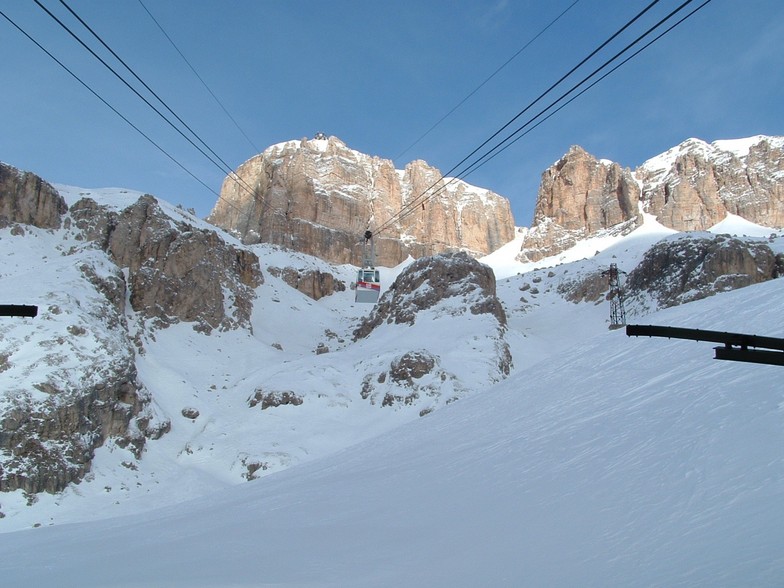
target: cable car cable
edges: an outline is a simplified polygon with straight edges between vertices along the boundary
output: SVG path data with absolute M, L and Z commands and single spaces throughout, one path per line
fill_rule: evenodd
M 173 156 L 151 138 L 132 122 L 121 113 L 94 90 L 76 74 L 55 56 L 24 30 L 14 21 L 0 9 L 0 15 L 4 18 L 14 27 L 38 47 L 92 94 L 135 130 L 162 153 L 189 175 L 212 193 L 217 195 L 217 193 Z
M 427 192 L 436 187 L 438 183 L 446 180 L 444 176 L 428 188 L 410 203 L 405 206 L 395 215 L 380 227 L 377 232 L 386 229 L 394 223 L 399 221 L 413 213 L 414 209 L 435 197 L 439 193 L 445 189 L 448 185 L 455 181 L 464 177 L 478 168 L 495 155 L 489 156 L 495 151 L 499 149 L 503 150 L 507 147 L 500 148 L 504 143 L 512 138 L 516 134 L 529 125 L 544 113 L 585 82 L 612 62 L 647 35 L 667 21 L 693 1 L 694 0 L 687 0 L 643 34 L 621 51 L 589 75 L 552 103 L 546 108 L 513 133 L 507 137 L 477 161 L 469 165 L 469 167 L 453 177 L 448 179 L 443 185 L 439 187 L 432 193 L 428 195 Z M 629 60 L 680 24 L 711 1 L 707 0 L 705 2 L 655 38 L 620 64 L 604 75 L 567 102 L 567 104 L 596 84 Z M 636 20 L 645 12 L 653 6 L 655 2 L 650 5 L 622 28 L 590 55 L 589 58 L 594 55 L 601 48 L 614 38 L 632 22 Z M 489 140 L 471 153 L 459 163 L 447 172 L 448 175 L 485 145 Z M 541 98 L 540 96 L 512 120 L 514 120 L 527 110 Z M 586 58 L 577 66 L 571 70 L 571 73 L 588 59 Z M 494 134 L 491 139 L 498 135 L 499 132 L 508 126 L 508 124 Z M 568 74 L 556 83 L 550 89 L 554 88 L 561 81 L 570 74 Z M 556 110 L 556 112 L 566 105 L 566 103 Z M 553 112 L 544 119 L 545 120 L 554 114 Z M 512 142 L 516 142 L 516 138 Z
M 165 109 L 175 117 L 177 121 L 181 124 L 225 167 L 224 172 L 231 170 L 231 167 L 186 123 L 134 70 L 104 41 L 102 37 L 71 8 L 65 0 L 58 0 L 62 5 L 82 24 L 103 47 L 108 50 L 110 54 L 122 64 L 125 68 L 146 90 L 152 94 Z M 127 85 L 140 97 L 142 96 L 133 88 L 103 60 L 65 26 L 49 10 L 45 11 L 78 40 L 92 55 L 98 59 Z M 39 6 L 44 7 L 38 0 L 34 0 Z M 149 106 L 153 106 L 145 100 Z
M 421 194 L 410 203 L 403 207 L 397 216 L 406 213 L 419 206 L 420 201 L 428 191 L 435 187 L 443 178 L 448 176 L 491 141 L 557 86 L 621 34 L 655 6 L 661 0 L 654 0 L 589 54 L 530 103 L 481 144 L 448 171 L 436 182 L 430 186 Z M 377 232 L 391 225 L 396 217 L 391 217 Z M 431 199 L 433 194 L 424 201 Z
M 694 0 L 687 0 L 612 57 L 586 77 L 521 126 L 455 177 L 462 179 L 495 157 L 511 145 L 580 96 L 665 35 L 712 1 L 706 0 L 701 4 L 628 57 L 593 82 L 518 137 L 514 138 L 518 134 L 566 97 L 601 71 L 641 41 L 683 9 Z
M 222 102 L 209 86 L 206 82 L 176 44 L 160 23 L 145 5 L 142 0 L 138 0 L 139 3 L 161 32 L 176 51 L 205 88 L 238 130 L 243 136 L 254 150 L 254 153 L 260 153 L 261 151 L 254 143 L 241 127 Z
M 406 153 L 415 146 L 457 110 L 493 78 L 510 63 L 541 36 L 559 20 L 573 7 L 581 0 L 574 0 L 570 5 L 559 14 L 556 18 L 551 21 L 522 47 L 509 58 L 450 110 L 445 114 L 424 133 L 393 159 L 398 160 Z
M 157 98 L 159 102 L 171 112 L 220 162 L 216 161 L 189 137 L 135 88 L 120 74 L 91 48 L 75 33 L 64 23 L 38 0 L 32 0 L 62 28 L 67 32 L 95 58 L 111 72 L 129 89 L 135 94 L 179 134 L 219 169 L 222 173 L 230 175 L 252 195 L 254 195 L 253 189 L 238 178 L 227 163 L 220 158 L 175 112 L 117 55 L 63 0 L 60 1 L 122 64 Z

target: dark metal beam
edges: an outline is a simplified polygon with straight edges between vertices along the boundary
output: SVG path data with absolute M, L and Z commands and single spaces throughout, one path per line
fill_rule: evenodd
M 770 349 L 784 351 L 784 339 L 736 333 L 651 325 L 627 325 L 626 332 L 628 336 L 640 336 L 661 337 L 721 343 L 727 346 L 746 348 L 750 347 Z
M 776 351 L 751 349 L 744 349 L 728 347 L 715 347 L 715 359 L 728 360 L 764 364 L 784 366 L 784 352 L 780 351 Z
M 784 366 L 784 339 L 735 333 L 650 325 L 627 325 L 626 332 L 628 336 L 638 336 L 661 337 L 720 343 L 725 347 L 714 347 L 716 359 Z M 764 349 L 749 349 L 750 347 Z
M 31 305 L 0 305 L 0 316 L 13 316 L 35 318 L 38 313 L 38 307 Z

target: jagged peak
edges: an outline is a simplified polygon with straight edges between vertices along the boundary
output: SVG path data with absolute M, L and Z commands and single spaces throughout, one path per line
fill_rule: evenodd
M 753 147 L 765 141 L 778 148 L 784 148 L 784 137 L 778 136 L 757 135 L 752 137 L 724 140 L 718 140 L 710 143 L 698 138 L 690 138 L 664 152 L 645 161 L 639 168 L 648 172 L 654 172 L 670 169 L 678 158 L 688 153 L 700 155 L 704 159 L 717 161 L 725 158 L 729 155 L 742 160 L 746 158 Z

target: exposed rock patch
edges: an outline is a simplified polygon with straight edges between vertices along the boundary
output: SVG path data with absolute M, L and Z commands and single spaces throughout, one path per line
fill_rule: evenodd
M 578 146 L 573 146 L 567 154 L 542 174 L 532 228 L 527 234 L 521 249 L 520 260 L 525 261 L 535 261 L 558 253 L 575 245 L 577 241 L 611 228 L 621 234 L 632 231 L 643 221 L 638 210 L 640 189 L 630 170 L 622 168 L 616 163 L 599 160 Z
M 535 261 L 560 253 L 585 238 L 607 234 L 627 234 L 642 223 L 641 209 L 654 216 L 660 224 L 678 231 L 708 230 L 731 213 L 760 225 L 775 228 L 784 226 L 784 137 L 755 137 L 750 139 L 734 141 L 719 141 L 709 144 L 697 139 L 690 139 L 662 154 L 647 161 L 633 172 L 609 161 L 600 160 L 578 147 L 572 147 L 566 155 L 543 173 L 532 225 L 524 240 L 519 257 L 520 261 Z
M 257 389 L 254 393 L 248 400 L 248 405 L 252 408 L 261 404 L 261 410 L 265 410 L 269 408 L 287 405 L 298 406 L 303 403 L 303 398 L 292 391 L 280 391 L 276 390 L 266 392 L 261 389 Z
M 167 216 L 152 196 L 143 196 L 133 205 L 117 214 L 87 199 L 75 203 L 70 212 L 74 222 L 85 238 L 93 241 L 106 250 L 120 267 L 128 268 L 130 300 L 133 310 L 149 318 L 156 318 L 162 326 L 176 320 L 197 323 L 198 328 L 208 331 L 214 328 L 227 329 L 243 326 L 249 327 L 255 287 L 264 282 L 256 255 L 228 244 L 215 232 L 196 228 Z
M 30 225 L 46 229 L 53 229 L 60 228 L 62 219 L 67 210 L 67 205 L 56 189 L 36 175 L 29 172 L 23 172 L 0 162 L 0 224 L 18 223 Z
M 200 416 L 200 411 L 193 407 L 184 407 L 181 411 L 182 416 L 188 419 L 195 420 Z
M 432 407 L 443 394 L 448 396 L 446 403 L 453 401 L 467 392 L 461 385 L 455 375 L 449 373 L 442 368 L 438 357 L 425 350 L 418 350 L 405 353 L 393 359 L 386 370 L 366 374 L 363 380 L 360 396 L 374 405 L 385 407 L 408 406 L 423 402 L 431 405 L 428 409 L 424 409 L 422 415 L 432 411 Z
M 25 362 L 16 362 L 12 336 L 12 351 L 3 353 L 10 358 L 11 381 L 20 382 L 18 386 L 3 390 L 5 399 L 0 416 L 0 491 L 24 490 L 29 493 L 58 492 L 70 483 L 80 481 L 90 469 L 95 450 L 110 439 L 139 458 L 147 439 L 159 437 L 169 429 L 169 421 L 156 416 L 152 408 L 150 394 L 138 380 L 132 348 L 123 330 L 108 327 L 123 323 L 112 305 L 83 298 L 77 308 L 84 308 L 87 315 L 73 319 L 97 326 L 89 329 L 73 323 L 62 328 L 69 336 L 41 339 L 37 330 L 28 331 L 27 337 L 42 349 L 36 371 L 38 375 L 31 381 L 13 375 L 27 370 Z M 38 315 L 37 322 L 53 321 L 66 325 L 61 319 L 69 316 L 54 306 Z M 83 344 L 76 340 L 90 338 Z
M 784 274 L 784 260 L 781 255 L 776 256 L 766 243 L 759 241 L 747 241 L 727 236 L 702 236 L 686 235 L 663 240 L 648 251 L 639 265 L 629 273 L 626 283 L 627 292 L 632 296 L 644 294 L 653 298 L 660 308 L 669 307 L 704 298 L 714 294 L 766 281 Z
M 596 271 L 581 276 L 577 278 L 565 280 L 558 285 L 557 291 L 563 298 L 573 303 L 588 302 L 597 302 L 605 298 L 609 291 L 609 284 L 608 277 L 601 271 Z
M 411 162 L 404 170 L 396 170 L 392 161 L 366 155 L 350 149 L 336 137 L 325 139 L 291 141 L 274 146 L 244 163 L 224 181 L 220 196 L 209 218 L 211 222 L 237 235 L 246 243 L 270 243 L 319 257 L 330 262 L 361 264 L 361 238 L 371 218 L 379 227 L 409 204 L 418 202 L 406 219 L 393 225 L 376 239 L 377 264 L 384 266 L 396 266 L 410 255 L 416 258 L 452 249 L 461 249 L 480 255 L 489 253 L 514 237 L 514 222 L 508 201 L 494 193 L 459 181 L 445 182 L 439 171 L 422 161 Z M 420 195 L 439 192 L 423 206 L 418 205 Z
M 746 153 L 728 148 L 735 142 L 719 141 L 711 144 L 695 139 L 689 139 L 665 153 L 644 163 L 635 173 L 644 186 L 642 198 L 647 212 L 655 215 L 661 224 L 679 231 L 705 230 L 724 219 L 728 212 L 760 225 L 777 228 L 784 226 L 784 137 L 760 137 L 756 143 L 750 145 Z
M 330 273 L 312 269 L 300 270 L 291 267 L 279 268 L 273 266 L 268 268 L 269 273 L 274 276 L 282 279 L 290 286 L 296 289 L 314 300 L 318 300 L 325 296 L 329 296 L 337 292 L 344 292 L 346 289 L 346 285 L 343 281 L 336 279 L 334 275 Z
M 382 296 L 376 307 L 354 332 L 354 340 L 366 337 L 382 323 L 413 324 L 419 312 L 432 308 L 448 299 L 454 299 L 455 304 L 443 311 L 456 315 L 468 312 L 475 314 L 489 314 L 495 317 L 500 327 L 506 327 L 506 313 L 496 295 L 496 282 L 492 269 L 470 257 L 463 251 L 419 259 L 405 269 Z

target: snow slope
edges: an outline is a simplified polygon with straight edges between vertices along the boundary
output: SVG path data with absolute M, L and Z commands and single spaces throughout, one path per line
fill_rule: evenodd
M 268 266 L 320 267 L 321 261 L 258 245 L 266 274 L 253 317 L 253 332 L 197 333 L 186 324 L 159 331 L 138 360 L 139 374 L 158 402 L 156 409 L 172 418 L 172 432 L 149 444 L 134 470 L 122 466 L 124 450 L 110 444 L 98 451 L 90 478 L 58 495 L 41 494 L 30 508 L 21 492 L 1 495 L 0 576 L 6 585 L 111 586 L 649 586 L 775 586 L 784 576 L 784 398 L 779 367 L 713 361 L 710 343 L 628 338 L 620 331 L 607 331 L 607 303 L 569 303 L 558 292 L 558 284 L 615 263 L 630 271 L 650 245 L 671 232 L 649 220 L 632 234 L 589 243 L 537 264 L 514 263 L 515 244 L 484 259 L 499 275 L 498 294 L 507 310 L 515 370 L 507 380 L 491 385 L 469 361 L 460 377 L 475 392 L 420 418 L 420 406 L 381 409 L 357 398 L 361 371 L 415 345 L 447 356 L 485 328 L 470 315 L 408 328 L 388 324 L 366 342 L 350 343 L 350 329 L 368 308 L 354 305 L 350 291 L 313 302 L 265 270 Z M 783 281 L 776 280 L 641 317 L 638 322 L 784 336 Z M 282 406 L 263 412 L 249 410 L 247 400 L 260 382 L 279 389 L 294 388 L 308 396 L 301 406 Z M 31 255 L 16 248 L 16 268 L 32 267 L 61 236 L 37 231 Z M 731 217 L 713 230 L 763 236 L 771 233 Z M 248 462 L 265 461 L 260 479 L 245 483 L 242 477 Z M 175 418 L 184 406 L 196 406 L 199 419 Z M 313 353 L 319 341 L 331 346 L 330 354 Z M 349 278 L 353 268 L 322 268 Z M 386 285 L 402 268 L 384 271 Z M 770 244 L 784 251 L 784 239 L 777 237 Z M 11 238 L 0 232 L 0 245 Z
M 713 361 L 709 343 L 628 338 L 620 331 L 606 331 L 485 391 L 342 452 L 177 506 L 128 517 L 0 535 L 0 574 L 11 585 L 107 586 L 501 586 L 544 585 L 775 586 L 784 576 L 784 455 L 784 406 L 780 368 Z M 651 323 L 784 335 L 783 283 L 777 280 L 646 316 Z

